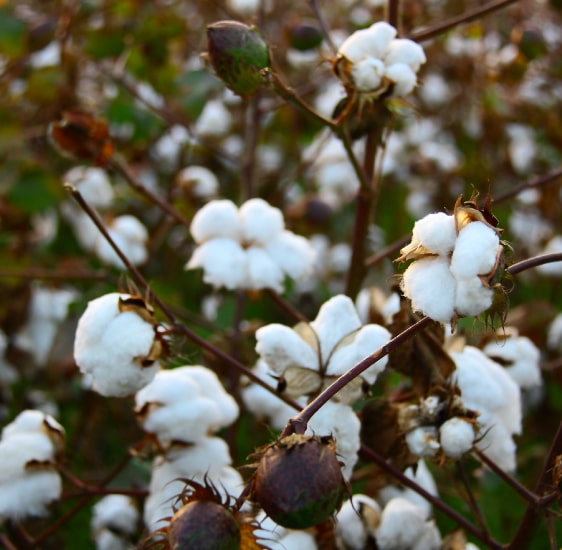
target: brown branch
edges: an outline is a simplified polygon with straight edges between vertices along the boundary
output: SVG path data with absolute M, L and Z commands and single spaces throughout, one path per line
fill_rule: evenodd
M 537 188 L 541 187 L 556 180 L 562 176 L 562 168 L 559 168 L 549 173 L 535 178 L 529 182 L 523 182 L 511 189 L 499 195 L 493 199 L 493 203 L 495 204 L 503 202 L 516 196 L 520 193 L 528 189 Z
M 425 29 L 412 32 L 408 38 L 420 42 L 428 40 L 453 28 L 466 23 L 473 21 L 517 2 L 519 0 L 497 0 L 468 11 L 461 15 L 449 19 Z
M 523 260 L 512 265 L 507 268 L 506 271 L 513 275 L 517 274 L 529 269 L 542 265 L 550 263 L 558 262 L 562 261 L 562 253 L 552 253 L 533 257 L 528 259 Z

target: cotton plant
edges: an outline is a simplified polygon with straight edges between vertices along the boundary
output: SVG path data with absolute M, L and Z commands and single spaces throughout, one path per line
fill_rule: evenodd
M 293 233 L 285 228 L 282 212 L 260 198 L 247 200 L 239 209 L 231 200 L 215 200 L 208 203 L 195 214 L 190 227 L 190 231 L 197 246 L 186 266 L 187 269 L 203 268 L 203 281 L 218 288 L 256 290 L 270 288 L 279 292 L 283 291 L 285 278 L 290 277 L 298 280 L 306 276 L 312 268 L 313 256 L 311 246 L 306 239 Z
M 460 198 L 451 216 L 441 212 L 428 215 L 415 223 L 411 242 L 401 250 L 401 255 L 397 261 L 413 260 L 402 276 L 401 287 L 406 297 L 410 299 L 414 310 L 444 324 L 450 323 L 454 325 L 458 317 L 479 315 L 487 311 L 493 304 L 495 295 L 503 293 L 503 287 L 494 281 L 502 275 L 504 249 L 500 237 L 501 231 L 486 220 L 484 214 L 471 205 L 461 205 Z
M 125 495 L 114 494 L 105 496 L 95 504 L 92 511 L 91 528 L 93 538 L 96 546 L 96 550 L 132 550 L 134 547 L 132 540 L 133 536 L 137 530 L 139 518 L 139 510 L 134 500 L 130 497 Z
M 10 423 L 3 428 L 0 440 L 0 501 L 0 519 L 22 520 L 34 516 L 46 516 L 49 512 L 49 506 L 60 498 L 62 490 L 62 481 L 57 469 L 57 462 L 64 447 L 65 432 L 63 427 L 52 417 L 40 411 L 29 409 L 22 412 Z
M 74 339 L 74 359 L 81 372 L 89 377 L 93 390 L 105 396 L 123 397 L 135 393 L 151 381 L 160 368 L 158 358 L 163 348 L 163 337 L 157 322 L 149 305 L 140 297 L 118 293 L 109 293 L 89 302 L 86 310 L 79 319 Z
M 377 98 L 384 94 L 388 94 L 394 97 L 403 97 L 409 95 L 417 85 L 417 74 L 422 64 L 426 62 L 426 57 L 422 47 L 409 39 L 396 38 L 397 30 L 391 25 L 385 22 L 377 22 L 367 28 L 356 31 L 345 40 L 338 50 L 335 71 L 345 84 L 363 96 Z
M 257 541 L 263 548 L 271 550 L 318 550 L 319 547 L 313 534 L 305 530 L 289 529 L 277 524 L 262 511 L 256 517 L 259 527 L 254 532 Z

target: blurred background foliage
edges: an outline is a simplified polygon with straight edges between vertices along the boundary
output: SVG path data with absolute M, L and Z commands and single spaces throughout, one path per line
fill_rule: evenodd
M 0 327 L 7 337 L 6 357 L 22 376 L 2 391 L 2 422 L 26 407 L 55 402 L 69 441 L 67 460 L 75 475 L 89 481 L 103 477 L 142 435 L 131 412 L 131 403 L 84 392 L 71 355 L 74 324 L 90 299 L 129 285 L 126 275 L 83 252 L 68 223 L 60 215 L 61 204 L 70 200 L 63 188 L 64 174 L 78 162 L 59 155 L 49 144 L 48 126 L 66 110 L 83 110 L 108 122 L 117 155 L 125 159 L 133 173 L 190 219 L 203 200 L 178 187 L 175 175 L 185 166 L 195 163 L 209 167 L 220 180 L 219 196 L 240 202 L 252 192 L 284 210 L 289 227 L 304 235 L 323 234 L 331 244 L 350 242 L 354 211 L 353 200 L 344 201 L 337 207 L 325 203 L 301 153 L 321 129 L 315 120 L 281 101 L 272 90 L 263 89 L 255 99 L 227 103 L 233 121 L 227 135 L 198 134 L 198 120 L 208 102 L 224 97 L 224 88 L 200 55 L 206 50 L 205 25 L 231 18 L 258 25 L 284 78 L 309 103 L 336 81 L 331 69 L 333 54 L 325 41 L 309 65 L 290 62 L 295 30 L 304 24 L 320 27 L 307 2 L 266 2 L 256 15 L 237 12 L 236 2 L 164 0 L 32 1 L 0 2 Z M 393 163 L 384 174 L 369 247 L 372 254 L 408 234 L 421 212 L 452 208 L 458 194 L 501 197 L 522 184 L 559 168 L 562 160 L 562 3 L 527 0 L 422 41 L 428 60 L 422 71 L 420 90 L 411 100 L 406 117 L 397 117 L 395 150 L 387 152 Z M 203 298 L 211 293 L 198 272 L 183 270 L 193 248 L 187 229 L 170 220 L 158 207 L 137 195 L 111 167 L 107 168 L 117 195 L 113 214 L 133 213 L 150 229 L 150 259 L 141 269 L 157 294 L 194 330 L 250 366 L 255 361 L 252 336 L 256 326 L 269 322 L 290 322 L 267 295 L 216 294 L 218 308 L 212 321 L 202 315 Z M 562 287 L 558 279 L 530 271 L 517 277 L 508 321 L 534 340 L 553 367 L 545 373 L 544 396 L 537 396 L 519 442 L 520 480 L 532 488 L 562 412 L 562 374 L 559 358 L 545 350 L 545 329 L 562 307 Z M 538 253 L 548 237 L 562 233 L 560 179 L 497 204 L 493 209 L 514 249 L 510 262 Z M 31 285 L 38 280 L 52 287 L 70 286 L 79 292 L 45 368 L 39 368 L 11 339 L 26 321 Z M 486 472 L 476 495 L 494 536 L 508 541 L 521 517 L 523 502 L 495 477 Z M 477 0 L 424 0 L 402 3 L 400 35 L 417 37 L 437 24 L 481 6 Z M 344 36 L 385 16 L 382 1 L 320 2 L 328 27 Z M 245 413 L 226 436 L 237 464 L 243 464 L 247 453 L 271 439 L 271 431 Z M 302 312 L 312 318 L 321 303 L 341 288 L 341 275 L 332 272 L 306 292 L 290 287 L 286 297 Z M 92 548 L 87 508 L 45 542 L 45 548 Z M 525 240 L 509 231 L 512 215 L 532 212 L 549 227 L 543 238 Z M 228 379 L 223 367 L 192 344 L 175 340 L 170 364 L 206 362 Z M 113 483 L 120 487 L 145 487 L 150 473 L 141 455 Z M 175 157 L 164 159 L 157 153 L 158 141 L 178 125 L 189 130 Z M 367 283 L 389 288 L 395 268 L 389 258 L 372 266 Z M 477 342 L 485 328 L 469 319 L 462 324 L 469 340 Z M 456 494 L 443 489 L 440 495 L 462 513 L 469 513 Z M 274 152 L 270 166 L 249 145 L 252 140 Z M 443 533 L 455 528 L 448 518 L 437 516 Z M 55 506 L 55 516 L 74 506 L 74 499 Z M 447 487 L 447 474 L 434 468 L 440 487 Z M 38 520 L 29 527 L 34 533 L 47 526 L 49 520 Z M 240 148 L 227 146 L 227 137 L 239 136 Z M 242 330 L 235 328 L 241 316 L 248 321 Z M 543 535 L 532 548 L 546 548 Z M 431 120 L 431 128 L 413 126 Z

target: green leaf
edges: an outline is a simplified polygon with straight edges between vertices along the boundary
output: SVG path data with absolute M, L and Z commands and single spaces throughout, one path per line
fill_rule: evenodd
M 20 177 L 13 183 L 7 194 L 8 200 L 15 206 L 19 208 L 24 212 L 33 213 L 42 211 L 57 204 L 62 196 L 62 186 L 59 186 L 58 180 L 45 172 L 38 169 L 31 169 L 22 173 Z

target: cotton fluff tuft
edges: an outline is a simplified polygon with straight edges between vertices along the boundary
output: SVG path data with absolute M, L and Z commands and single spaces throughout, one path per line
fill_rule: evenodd
M 380 519 L 381 509 L 377 502 L 369 496 L 362 494 L 357 494 L 345 502 L 337 514 L 336 519 L 335 531 L 338 537 L 345 544 L 345 548 L 351 550 L 363 550 L 366 545 L 368 537 L 372 537 Z
M 157 373 L 152 381 L 135 395 L 135 411 L 144 430 L 155 435 L 162 446 L 168 446 L 173 442 L 197 442 L 209 434 L 229 425 L 238 417 L 239 409 L 233 397 L 227 393 L 214 372 L 202 366 L 186 366 L 168 370 L 162 370 Z
M 39 411 L 25 410 L 13 422 L 4 427 L 0 441 L 0 511 L 0 518 L 18 520 L 31 516 L 47 516 L 49 505 L 60 498 L 62 487 L 61 477 L 55 467 L 58 452 L 62 450 L 64 439 L 64 430 L 55 419 Z
M 262 199 L 257 198 L 248 200 L 239 209 L 229 200 L 217 200 L 209 202 L 194 216 L 190 229 L 192 235 L 198 246 L 186 266 L 187 269 L 202 268 L 204 272 L 204 281 L 216 287 L 225 287 L 229 289 L 254 289 L 271 288 L 279 292 L 283 291 L 283 283 L 286 276 L 298 279 L 305 277 L 311 272 L 314 260 L 313 249 L 307 240 L 292 233 L 284 228 L 283 216 L 280 210 L 271 206 Z
M 145 367 L 141 361 L 148 358 L 154 343 L 156 334 L 154 324 L 147 321 L 134 311 L 128 310 L 120 311 L 120 300 L 126 300 L 130 298 L 128 294 L 111 293 L 89 302 L 86 310 L 79 320 L 76 331 L 74 345 L 74 356 L 76 363 L 83 374 L 92 376 L 94 390 L 105 396 L 123 397 L 136 392 L 150 382 L 159 369 L 158 362 L 149 362 Z

